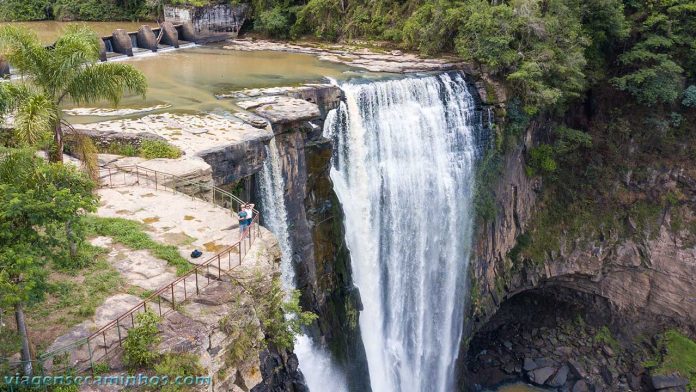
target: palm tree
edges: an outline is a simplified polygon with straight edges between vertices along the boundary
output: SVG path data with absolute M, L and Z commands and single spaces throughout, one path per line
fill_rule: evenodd
M 145 76 L 132 66 L 120 63 L 99 63 L 100 46 L 97 35 L 84 26 L 72 25 L 66 28 L 63 34 L 52 47 L 44 47 L 34 32 L 17 26 L 7 25 L 0 27 L 0 56 L 4 57 L 19 75 L 22 83 L 1 83 L 0 88 L 0 113 L 15 113 L 14 124 L 16 139 L 23 144 L 35 144 L 48 134 L 53 134 L 53 147 L 50 156 L 51 161 L 63 162 L 63 128 L 71 126 L 63 119 L 61 107 L 67 100 L 80 104 L 90 104 L 104 99 L 116 105 L 127 91 L 144 96 L 147 86 Z

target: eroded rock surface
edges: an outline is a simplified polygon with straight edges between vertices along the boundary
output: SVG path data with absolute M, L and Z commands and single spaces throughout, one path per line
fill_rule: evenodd
M 322 60 L 344 64 L 374 72 L 381 72 L 402 73 L 422 71 L 444 71 L 458 69 L 469 69 L 469 65 L 454 58 L 423 58 L 417 55 L 396 50 L 380 52 L 373 50 L 353 46 L 335 45 L 318 46 L 307 43 L 299 44 L 261 40 L 235 39 L 228 42 L 225 49 L 245 51 L 262 51 L 271 50 L 310 54 L 318 56 Z

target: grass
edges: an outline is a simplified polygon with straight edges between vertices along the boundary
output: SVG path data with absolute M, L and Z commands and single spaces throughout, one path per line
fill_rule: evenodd
M 110 236 L 116 241 L 134 250 L 149 250 L 153 256 L 166 261 L 171 265 L 175 267 L 178 275 L 180 276 L 190 271 L 193 267 L 185 258 L 180 255 L 178 250 L 175 246 L 162 244 L 153 240 L 145 231 L 145 226 L 141 223 L 136 221 L 120 218 L 108 218 L 93 216 L 88 216 L 84 218 L 88 233 L 92 235 Z
M 610 347 L 615 351 L 620 351 L 620 345 L 618 341 L 614 338 L 607 326 L 604 326 L 599 329 L 594 337 L 594 343 L 601 343 L 605 344 Z
M 100 149 L 100 152 L 104 152 L 123 156 L 132 157 L 137 156 L 149 159 L 160 158 L 168 158 L 172 159 L 181 157 L 182 153 L 178 148 L 162 140 L 142 140 L 142 141 L 139 147 L 128 143 L 120 142 L 116 142 L 112 143 L 105 148 Z
M 181 150 L 174 146 L 164 141 L 146 140 L 142 140 L 140 148 L 139 155 L 145 158 L 151 159 L 156 158 L 171 158 L 169 159 L 179 158 L 182 154 Z
M 668 330 L 662 337 L 660 341 L 660 345 L 662 349 L 662 357 L 643 365 L 655 365 L 654 374 L 668 375 L 676 372 L 689 380 L 689 388 L 696 388 L 696 341 L 691 340 L 686 336 L 675 330 Z
M 69 328 L 94 315 L 96 308 L 102 304 L 107 297 L 123 291 L 124 283 L 120 275 L 105 259 L 100 253 L 89 265 L 79 270 L 68 273 L 62 272 L 52 272 L 46 284 L 46 294 L 44 300 L 27 308 L 27 316 L 33 338 L 38 347 L 44 347 Z

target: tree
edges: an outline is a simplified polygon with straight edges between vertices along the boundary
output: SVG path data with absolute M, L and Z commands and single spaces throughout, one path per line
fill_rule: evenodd
M 46 162 L 35 155 L 33 150 L 0 150 L 0 308 L 14 308 L 18 332 L 22 340 L 21 357 L 25 361 L 24 374 L 32 374 L 31 353 L 23 309 L 26 304 L 40 300 L 43 294 L 47 263 L 60 252 L 55 233 L 84 213 L 96 210 L 97 200 L 93 193 L 94 183 L 72 166 Z
M 693 69 L 696 64 L 696 44 L 693 38 L 696 33 L 696 0 L 664 0 L 662 1 L 638 2 L 632 3 L 630 18 L 637 21 L 632 35 L 634 38 L 629 49 L 618 57 L 623 67 L 621 74 L 611 81 L 616 87 L 631 94 L 640 102 L 647 105 L 658 103 L 672 103 L 680 96 L 685 76 L 693 77 Z
M 11 64 L 21 77 L 20 85 L 3 84 L 0 88 L 0 109 L 2 113 L 15 112 L 15 132 L 19 140 L 30 144 L 40 140 L 44 133 L 53 133 L 53 144 L 51 160 L 63 162 L 63 128 L 70 125 L 63 119 L 61 107 L 69 100 L 77 104 L 87 104 L 106 99 L 116 106 L 125 93 L 133 92 L 144 96 L 147 86 L 144 75 L 130 65 L 118 63 L 99 63 L 99 42 L 95 33 L 83 26 L 70 25 L 51 48 L 43 47 L 36 34 L 27 29 L 10 25 L 0 27 L 0 54 Z

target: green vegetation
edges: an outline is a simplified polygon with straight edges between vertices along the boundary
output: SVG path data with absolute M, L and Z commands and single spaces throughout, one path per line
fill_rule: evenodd
M 145 96 L 146 82 L 143 74 L 130 65 L 112 62 L 99 63 L 99 39 L 94 32 L 83 26 L 69 25 L 51 49 L 44 47 L 33 31 L 12 25 L 5 25 L 0 28 L 0 55 L 13 65 L 15 72 L 23 77 L 20 83 L 0 83 L 0 115 L 15 114 L 14 128 L 15 142 L 19 145 L 30 145 L 47 147 L 52 136 L 53 141 L 49 146 L 51 161 L 63 161 L 63 128 L 71 126 L 63 119 L 62 107 L 66 100 L 79 104 L 86 104 L 106 100 L 116 105 L 125 93 L 129 91 Z
M 270 284 L 262 277 L 257 277 L 251 288 L 256 315 L 261 322 L 267 344 L 270 344 L 279 349 L 292 349 L 296 337 L 301 331 L 302 326 L 311 324 L 317 317 L 314 313 L 303 311 L 299 304 L 300 292 L 295 290 L 288 294 L 282 289 L 280 279 L 275 276 Z
M 279 278 L 274 278 L 269 290 L 263 290 L 254 296 L 259 303 L 256 307 L 257 316 L 261 322 L 267 342 L 273 345 L 280 350 L 292 348 L 295 342 L 295 336 L 299 335 L 303 326 L 311 324 L 317 317 L 315 313 L 303 311 L 300 305 L 300 294 L 299 290 L 293 290 L 288 296 L 282 288 Z
M 607 326 L 604 326 L 599 329 L 594 337 L 594 342 L 597 343 L 604 344 L 616 351 L 620 351 L 620 345 L 618 341 L 614 338 Z
M 128 143 L 116 142 L 109 144 L 107 148 L 103 149 L 102 152 L 131 157 L 138 156 L 149 159 L 160 158 L 166 158 L 173 159 L 181 157 L 182 153 L 178 148 L 162 140 L 143 140 L 139 146 Z
M 656 358 L 643 364 L 645 367 L 654 368 L 653 373 L 656 374 L 668 375 L 676 372 L 690 381 L 689 388 L 696 388 L 696 341 L 690 339 L 686 336 L 675 330 L 669 330 L 663 334 L 658 344 L 659 351 Z
M 160 356 L 155 349 L 160 340 L 159 336 L 158 323 L 161 321 L 159 316 L 149 310 L 136 315 L 135 320 L 135 327 L 129 329 L 128 334 L 123 343 L 124 353 L 123 357 L 124 363 L 132 368 L 151 367 Z
M 616 87 L 630 93 L 641 103 L 673 102 L 682 95 L 684 78 L 692 78 L 696 63 L 692 37 L 696 31 L 694 20 L 696 6 L 693 0 L 673 0 L 655 3 L 626 0 L 553 0 L 542 2 L 530 0 L 501 1 L 475 0 L 452 1 L 448 0 L 359 0 L 348 2 L 337 0 L 251 0 L 255 30 L 279 38 L 298 38 L 308 35 L 324 40 L 361 39 L 388 41 L 408 49 L 415 49 L 424 54 L 452 53 L 503 79 L 516 97 L 520 99 L 525 112 L 533 114 L 552 107 L 565 107 L 569 102 L 582 96 L 588 86 L 610 80 Z M 618 63 L 622 66 L 609 69 L 609 64 Z
M 159 3 L 145 0 L 129 0 L 125 1 L 115 0 L 4 0 L 0 5 L 0 21 L 23 21 L 53 19 L 64 20 L 98 21 L 109 20 L 154 20 L 158 12 Z
M 180 255 L 178 250 L 175 246 L 169 245 L 164 245 L 153 240 L 145 231 L 145 225 L 139 222 L 121 218 L 106 218 L 94 216 L 87 216 L 83 218 L 88 233 L 96 235 L 108 236 L 134 250 L 149 250 L 153 256 L 164 260 L 176 267 L 178 275 L 183 275 L 192 269 L 191 264 L 184 258 Z
M 179 158 L 183 153 L 176 147 L 171 145 L 165 141 L 155 140 L 143 140 L 140 147 L 139 155 L 145 158 L 151 159 L 158 158 L 172 158 L 170 159 Z
M 206 373 L 199 363 L 199 358 L 197 355 L 188 353 L 166 353 L 154 367 L 155 374 L 162 376 L 165 375 L 171 380 L 181 377 L 182 381 L 185 377 L 194 376 L 202 376 Z M 170 384 L 157 387 L 157 391 L 172 392 L 177 391 L 192 390 L 194 387 L 183 385 L 177 385 L 171 382 Z
M 88 267 L 65 274 L 54 273 L 50 282 L 45 283 L 46 297 L 44 301 L 34 304 L 26 309 L 29 320 L 42 326 L 37 326 L 36 332 L 42 332 L 43 329 L 58 326 L 70 327 L 94 315 L 96 309 L 107 297 L 120 291 L 123 286 L 122 278 L 118 272 L 101 257 Z M 79 276 L 72 276 L 79 271 Z
M 46 293 L 47 268 L 51 260 L 63 258 L 68 248 L 71 257 L 84 236 L 79 224 L 80 216 L 96 209 L 96 198 L 93 193 L 94 183 L 71 166 L 48 163 L 36 156 L 32 150 L 2 150 L 0 154 L 0 227 L 0 305 L 3 309 L 13 309 L 16 315 L 18 332 L 22 340 L 22 360 L 29 360 L 31 356 L 24 310 L 27 305 L 41 301 Z M 24 370 L 25 374 L 33 374 L 29 363 Z

